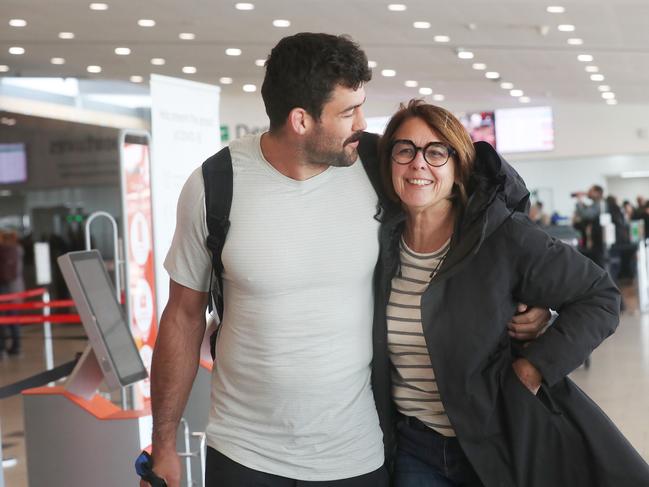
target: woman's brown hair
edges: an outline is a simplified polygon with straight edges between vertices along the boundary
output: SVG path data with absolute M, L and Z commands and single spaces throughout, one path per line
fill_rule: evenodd
M 438 134 L 440 140 L 454 149 L 455 153 L 451 158 L 455 168 L 456 182 L 453 187 L 452 199 L 454 204 L 464 208 L 468 199 L 468 187 L 475 157 L 475 149 L 468 133 L 456 117 L 446 109 L 426 103 L 422 100 L 413 99 L 408 102 L 407 106 L 401 105 L 399 110 L 391 118 L 379 143 L 380 169 L 382 180 L 387 194 L 390 199 L 396 202 L 400 201 L 393 187 L 392 180 L 392 167 L 391 152 L 394 135 L 400 126 L 407 120 L 413 118 L 419 118 Z

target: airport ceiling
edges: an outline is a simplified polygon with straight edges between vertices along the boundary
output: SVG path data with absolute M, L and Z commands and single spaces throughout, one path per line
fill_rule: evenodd
M 468 109 L 519 105 L 526 102 L 534 105 L 559 103 L 630 104 L 649 104 L 649 0 L 400 0 L 396 11 L 389 8 L 392 2 L 377 0 L 252 0 L 253 10 L 238 10 L 234 1 L 212 0 L 105 0 L 106 10 L 92 10 L 88 0 L 0 0 L 0 67 L 0 76 L 71 77 L 127 81 L 141 75 L 145 83 L 126 83 L 133 93 L 144 88 L 150 72 L 222 85 L 224 93 L 241 93 L 244 85 L 253 84 L 259 89 L 264 70 L 255 63 L 266 57 L 271 47 L 283 36 L 302 31 L 347 33 L 360 43 L 376 66 L 369 90 L 372 97 L 398 101 L 425 94 L 443 96 L 446 103 Z M 459 59 L 459 51 L 473 52 L 473 59 Z M 505 81 L 524 93 L 517 93 L 501 87 Z M 290 21 L 289 27 L 274 27 L 277 20 Z M 116 48 L 129 48 L 129 55 L 116 55 Z M 239 56 L 226 55 L 226 49 L 240 49 Z M 101 66 L 101 73 L 89 73 L 89 66 Z M 547 7 L 563 7 L 563 12 L 551 13 Z M 486 72 L 497 72 L 497 79 L 486 79 Z M 153 65 L 151 59 L 164 59 L 164 65 Z M 74 37 L 66 39 L 63 33 L 73 33 Z

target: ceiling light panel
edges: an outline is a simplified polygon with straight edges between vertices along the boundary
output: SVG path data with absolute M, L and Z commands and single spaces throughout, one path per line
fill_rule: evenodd
M 406 10 L 407 8 L 407 6 L 403 4 L 389 4 L 388 6 L 388 10 L 395 12 L 401 12 Z
M 413 23 L 413 27 L 417 29 L 429 29 L 431 26 L 430 22 L 424 21 L 416 21 Z
M 225 50 L 225 54 L 229 56 L 239 56 L 242 54 L 242 50 L 238 48 L 228 48 Z
M 420 94 L 426 96 L 433 94 L 433 92 L 432 88 L 426 87 L 422 87 L 418 89 L 419 93 Z
M 236 9 L 242 11 L 249 11 L 254 10 L 255 7 L 254 4 L 250 3 L 236 3 L 235 6 Z
M 576 29 L 574 25 L 570 24 L 562 24 L 558 25 L 557 29 L 562 32 L 574 32 Z
M 156 24 L 155 20 L 151 19 L 139 19 L 137 22 L 139 26 L 144 27 L 154 27 Z
M 9 21 L 9 25 L 13 27 L 19 27 L 17 28 L 24 27 L 27 25 L 27 22 L 23 19 L 10 19 Z
M 565 8 L 562 6 L 548 6 L 546 10 L 549 13 L 559 14 L 565 12 Z
M 274 27 L 281 28 L 286 28 L 290 27 L 291 23 L 289 20 L 283 19 L 274 19 L 272 23 Z
M 196 37 L 194 33 L 184 32 L 186 33 L 180 33 L 179 35 L 179 39 L 184 40 L 194 40 Z
M 75 34 L 72 32 L 60 32 L 58 35 L 59 38 L 62 39 L 66 40 L 73 39 L 75 38 Z
M 91 3 L 89 6 L 90 9 L 94 11 L 105 11 L 109 9 L 108 4 L 104 3 Z

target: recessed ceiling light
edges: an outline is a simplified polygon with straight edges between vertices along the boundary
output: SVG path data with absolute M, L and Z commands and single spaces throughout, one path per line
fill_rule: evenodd
M 595 73 L 599 72 L 599 68 L 596 66 L 590 65 L 585 67 L 585 71 L 589 73 Z
M 51 64 L 57 65 L 61 65 L 65 64 L 65 59 L 61 57 L 54 57 L 50 59 Z
M 563 13 L 565 12 L 565 8 L 561 6 L 548 6 L 546 10 L 549 13 Z
M 152 58 L 150 61 L 152 65 L 163 66 L 166 62 L 164 58 Z
M 255 8 L 253 3 L 238 3 L 234 5 L 237 10 L 248 11 L 252 10 Z
M 485 77 L 488 79 L 498 79 L 500 78 L 500 74 L 497 72 L 493 71 L 489 71 L 485 73 Z
M 430 22 L 424 21 L 416 21 L 413 23 L 413 27 L 417 29 L 429 29 L 431 26 Z
M 593 57 L 592 55 L 586 54 L 581 54 L 577 56 L 578 61 L 583 62 L 592 62 L 594 58 Z
M 155 20 L 151 19 L 139 19 L 138 22 L 137 22 L 139 26 L 144 27 L 154 27 L 156 24 Z
M 17 46 L 13 46 L 8 49 L 8 52 L 13 55 L 22 55 L 25 53 L 25 49 L 22 47 Z
M 604 81 L 605 77 L 601 74 L 593 74 L 590 76 L 590 80 L 599 82 Z
M 27 23 L 24 19 L 13 19 L 9 20 L 9 25 L 13 27 L 24 27 L 28 24 Z
M 433 100 L 438 101 L 443 101 L 445 100 L 445 96 L 442 94 L 437 94 L 433 95 Z
M 89 6 L 90 9 L 96 11 L 104 11 L 108 9 L 108 5 L 105 3 L 91 3 Z
M 605 101 L 607 102 L 606 103 L 610 105 L 617 105 L 618 103 L 616 99 L 609 99 Z
M 370 60 L 368 62 L 368 67 L 371 68 L 375 68 L 379 65 L 378 64 L 376 61 Z
M 0 65 L 0 72 L 8 72 L 10 68 L 9 67 L 8 65 Z
M 437 35 L 433 37 L 434 42 L 441 43 L 446 43 L 450 42 L 450 37 L 446 35 Z
M 525 94 L 524 93 L 522 90 L 518 89 L 513 89 L 511 90 L 510 91 L 510 95 L 513 97 L 521 97 Z
M 526 96 L 523 96 L 519 97 L 519 102 L 524 103 L 530 103 L 531 100 L 530 97 Z
M 500 85 L 501 88 L 506 90 L 510 90 L 514 88 L 514 84 L 510 82 L 502 82 Z
M 583 39 L 579 38 L 569 38 L 568 40 L 567 38 L 567 43 L 570 45 L 583 45 Z
M 411 88 L 415 88 L 418 86 L 418 82 L 414 80 L 406 80 L 404 84 L 405 86 Z
M 242 87 L 243 91 L 246 92 L 250 93 L 255 92 L 257 88 L 255 84 L 244 84 Z
M 186 74 L 194 74 L 197 72 L 197 68 L 194 66 L 185 66 L 182 68 L 182 72 Z
M 225 50 L 225 54 L 229 56 L 238 56 L 242 54 L 242 50 L 238 48 L 228 48 Z
M 95 74 L 100 73 L 101 73 L 102 69 L 101 66 L 95 65 L 90 65 L 86 67 L 87 71 L 87 72 Z
M 179 34 L 179 38 L 182 40 L 194 40 L 196 36 L 195 35 L 194 33 L 190 33 L 186 32 L 187 33 L 181 33 Z
M 462 50 L 457 53 L 458 58 L 463 59 L 473 59 L 474 57 L 474 53 L 470 51 L 466 51 Z
M 601 85 L 597 87 L 600 92 L 602 92 L 610 91 L 610 86 L 608 85 Z
M 71 32 L 60 32 L 57 36 L 61 39 L 73 39 L 75 38 L 75 34 Z
M 607 99 L 615 99 L 615 93 L 611 92 L 604 92 L 602 93 L 601 94 L 602 98 Z
M 265 65 L 266 60 L 264 59 L 259 59 L 255 60 L 255 65 L 259 67 L 264 67 Z
M 396 76 L 396 71 L 392 69 L 383 69 L 381 72 L 382 76 L 387 77 L 392 77 Z
M 233 83 L 233 79 L 230 77 L 221 77 L 219 80 L 220 83 L 224 85 L 228 85 Z
M 138 75 L 134 75 L 129 78 L 129 80 L 133 83 L 139 83 L 143 82 L 143 77 Z
M 486 68 L 486 64 L 482 63 L 473 63 L 472 68 L 475 70 L 485 70 Z
M 407 9 L 406 5 L 402 4 L 390 4 L 389 3 L 388 8 L 390 11 L 399 12 L 404 11 Z
M 419 93 L 420 94 L 426 96 L 433 94 L 433 92 L 432 88 L 426 87 L 422 87 L 418 89 Z
M 575 31 L 575 26 L 571 24 L 562 24 L 557 26 L 558 30 L 562 32 L 571 32 Z
M 127 47 L 116 47 L 114 51 L 116 55 L 124 56 L 132 54 L 131 53 L 131 49 Z
M 281 28 L 285 28 L 290 27 L 291 23 L 289 20 L 283 19 L 274 19 L 272 23 L 274 27 Z

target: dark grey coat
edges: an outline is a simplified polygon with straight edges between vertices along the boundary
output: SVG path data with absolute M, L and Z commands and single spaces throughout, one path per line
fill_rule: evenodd
M 486 487 L 642 487 L 649 487 L 649 467 L 599 408 L 566 375 L 581 364 L 602 341 L 614 332 L 619 320 L 620 293 L 606 273 L 570 247 L 551 238 L 525 217 L 529 194 L 520 176 L 486 143 L 477 143 L 476 175 L 466 210 L 457 220 L 448 256 L 422 298 L 422 321 L 429 354 L 445 408 L 463 448 Z M 385 314 L 392 279 L 399 266 L 398 243 L 405 217 L 400 210 L 386 215 L 381 232 L 382 257 L 377 274 L 377 303 L 374 342 L 373 384 L 388 455 L 394 451 L 394 412 L 390 397 L 390 371 Z M 519 302 L 559 310 L 559 319 L 540 337 L 525 347 L 510 338 L 506 328 Z M 544 382 L 536 397 L 518 380 L 510 364 L 516 356 L 526 357 L 543 374 Z

